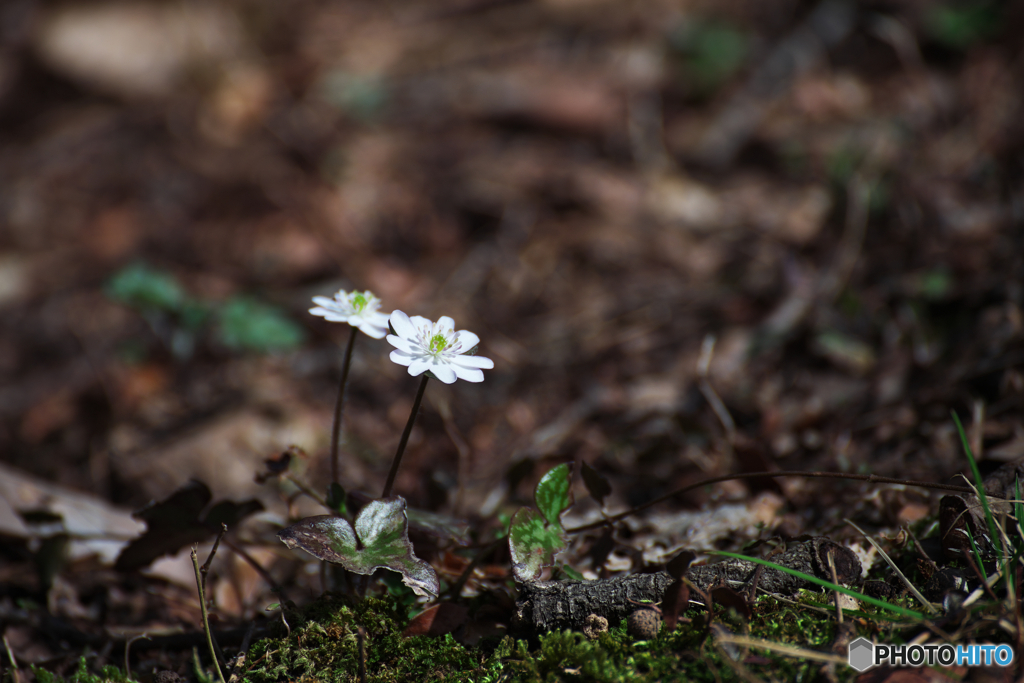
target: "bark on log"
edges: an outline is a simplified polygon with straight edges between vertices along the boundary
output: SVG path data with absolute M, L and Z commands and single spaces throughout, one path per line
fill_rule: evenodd
M 595 581 L 532 582 L 520 584 L 514 628 L 524 634 L 534 635 L 560 629 L 583 630 L 587 617 L 592 614 L 605 617 L 611 625 L 616 625 L 638 607 L 634 602 L 660 602 L 665 591 L 673 579 L 667 572 L 650 574 L 635 574 Z M 843 584 L 860 583 L 861 564 L 852 551 L 825 538 L 820 537 L 787 545 L 786 550 L 769 558 L 773 562 L 831 582 L 833 576 L 826 557 L 832 552 L 839 582 Z M 732 559 L 719 563 L 689 568 L 685 576 L 703 592 L 720 584 L 739 590 L 749 588 L 760 565 L 746 561 Z M 801 589 L 817 586 L 800 578 L 775 569 L 763 567 L 757 579 L 757 587 L 767 592 L 789 596 Z

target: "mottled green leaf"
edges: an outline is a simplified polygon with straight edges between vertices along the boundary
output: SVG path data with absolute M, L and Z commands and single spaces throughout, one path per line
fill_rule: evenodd
M 560 524 L 550 524 L 533 508 L 520 508 L 511 520 L 509 535 L 509 544 L 515 578 L 520 582 L 535 580 L 539 577 L 543 568 L 553 566 L 555 555 L 567 547 L 566 535 Z
M 416 557 L 408 537 L 408 519 L 406 513 L 406 502 L 400 495 L 387 499 L 372 501 L 362 508 L 356 520 L 354 529 L 344 518 L 327 515 L 307 518 L 279 532 L 278 536 L 290 549 L 301 548 L 319 559 L 340 564 L 348 570 L 361 575 L 370 575 L 380 567 L 401 573 L 404 583 L 419 595 L 437 595 L 439 587 L 436 573 L 430 565 Z
M 565 463 L 557 466 L 544 475 L 538 484 L 535 493 L 536 506 L 548 523 L 560 526 L 560 516 L 573 502 L 571 487 L 571 463 Z

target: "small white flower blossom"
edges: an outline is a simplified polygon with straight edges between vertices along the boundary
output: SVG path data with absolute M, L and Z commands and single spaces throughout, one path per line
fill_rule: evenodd
M 390 324 L 395 333 L 387 336 L 387 341 L 397 349 L 390 353 L 390 359 L 398 365 L 408 366 L 410 376 L 418 376 L 427 371 L 445 384 L 451 384 L 460 379 L 471 382 L 482 382 L 484 378 L 482 369 L 491 369 L 495 366 L 491 359 L 478 356 L 464 355 L 479 344 L 479 336 L 466 330 L 455 331 L 453 318 L 442 316 L 436 323 L 420 316 L 410 317 L 402 311 L 396 310 L 390 315 Z
M 363 292 L 339 290 L 332 298 L 317 296 L 312 299 L 317 306 L 308 310 L 311 314 L 324 317 L 327 321 L 346 323 L 357 328 L 372 338 L 381 339 L 388 333 L 388 314 L 379 311 L 381 300 L 367 290 Z

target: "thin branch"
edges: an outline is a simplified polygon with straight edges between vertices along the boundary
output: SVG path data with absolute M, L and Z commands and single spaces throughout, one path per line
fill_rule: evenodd
M 485 558 L 508 542 L 508 537 L 503 537 L 494 541 L 483 548 L 475 555 L 457 579 L 449 588 L 446 592 L 452 598 L 459 598 L 463 587 L 473 572 Z
M 203 625 L 212 659 L 217 672 L 220 683 L 226 683 L 222 672 L 209 625 L 209 621 L 204 588 L 205 581 L 199 565 L 196 548 L 192 547 L 191 556 L 199 595 Z
M 294 484 L 299 489 L 300 493 L 307 496 L 329 510 L 331 509 L 324 498 L 314 491 L 306 484 L 297 478 L 289 474 L 285 474 L 282 478 Z
M 206 579 L 213 560 L 221 542 L 227 531 L 227 525 L 224 523 L 221 524 L 221 529 L 216 537 L 207 560 L 201 567 L 202 583 L 202 587 L 204 594 L 206 589 Z
M 567 533 L 576 533 L 607 525 L 621 520 L 688 492 L 725 481 L 763 478 L 794 477 L 837 479 L 856 481 L 863 481 L 880 484 L 894 484 L 959 493 L 974 493 L 973 489 L 967 487 L 878 476 L 830 472 L 784 471 L 768 471 L 725 475 L 706 479 L 681 488 L 626 511 L 595 522 L 568 529 Z
M 726 407 L 710 383 L 708 376 L 710 363 L 716 341 L 716 337 L 712 334 L 707 334 L 702 342 L 701 353 L 697 367 L 697 371 L 699 379 L 699 388 L 725 429 L 728 440 L 732 443 L 736 430 L 735 423 Z
M 127 641 L 125 645 L 124 662 L 125 675 L 131 681 L 130 654 L 131 645 L 139 640 L 151 640 L 147 633 L 143 633 L 133 637 Z
M 277 583 L 265 568 L 247 552 L 229 539 L 225 538 L 223 542 L 229 548 L 249 564 L 264 580 L 270 587 L 273 592 L 278 593 L 281 597 L 283 603 L 285 599 L 284 589 L 281 585 Z
M 239 671 L 242 666 L 244 666 L 247 655 L 256 627 L 256 622 L 254 619 L 249 625 L 244 637 L 237 656 L 236 657 L 229 674 L 229 683 L 236 683 L 240 680 Z

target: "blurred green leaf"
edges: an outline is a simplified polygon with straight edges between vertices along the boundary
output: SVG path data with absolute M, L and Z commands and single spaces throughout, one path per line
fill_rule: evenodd
M 580 581 L 584 581 L 584 576 L 579 572 L 574 569 L 568 565 L 559 565 L 559 569 L 571 580 Z
M 826 330 L 817 335 L 813 344 L 814 350 L 837 365 L 859 375 L 867 374 L 875 365 L 877 358 L 873 348 L 863 341 L 834 330 Z
M 745 33 L 730 25 L 716 21 L 698 21 L 685 24 L 670 35 L 670 46 L 682 57 L 685 74 L 700 93 L 707 93 L 716 90 L 736 74 L 743 65 L 748 53 L 748 39 Z
M 208 303 L 191 299 L 183 301 L 178 312 L 178 319 L 181 327 L 190 332 L 198 332 L 207 322 L 212 312 L 211 307 Z
M 220 311 L 220 322 L 218 333 L 221 342 L 229 348 L 262 352 L 292 348 L 302 343 L 304 336 L 302 328 L 292 321 L 278 308 L 267 305 L 246 297 L 238 297 L 228 301 Z
M 963 3 L 936 5 L 929 8 L 924 19 L 925 30 L 930 38 L 947 47 L 958 50 L 964 50 L 991 36 L 999 26 L 999 17 L 995 4 L 987 2 L 969 2 Z
M 953 279 L 951 274 L 946 268 L 936 268 L 924 274 L 920 277 L 919 286 L 921 294 L 927 299 L 932 300 L 940 300 L 945 298 L 950 291 L 953 285 Z
M 143 263 L 135 263 L 127 266 L 112 277 L 106 288 L 107 295 L 114 300 L 141 311 L 178 311 L 186 301 L 185 292 L 175 278 L 168 273 L 154 269 Z
M 366 122 L 372 121 L 379 117 L 387 102 L 388 96 L 387 88 L 381 79 L 355 75 L 340 71 L 332 71 L 324 79 L 321 85 L 321 91 L 325 100 L 332 105 L 344 111 L 354 118 Z

